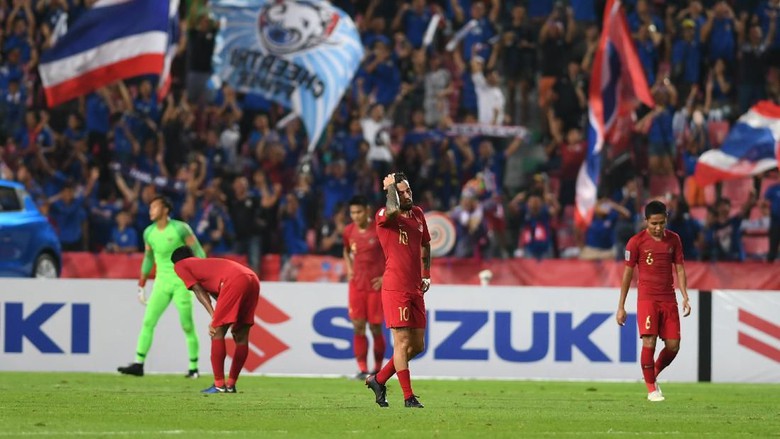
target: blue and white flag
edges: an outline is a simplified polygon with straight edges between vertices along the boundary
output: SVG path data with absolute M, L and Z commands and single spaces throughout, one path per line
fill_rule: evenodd
M 302 119 L 310 140 L 309 151 L 313 149 L 359 66 L 363 55 L 359 34 L 351 18 L 344 12 L 325 1 L 315 0 L 214 0 L 211 9 L 220 20 L 220 28 L 213 57 L 214 81 L 216 85 L 226 82 L 240 92 L 259 94 L 289 109 Z
M 704 186 L 720 181 L 757 175 L 778 167 L 778 150 L 780 146 L 780 106 L 770 101 L 760 101 L 739 118 L 730 131 L 720 148 L 704 152 L 698 159 L 695 170 L 694 177 L 699 185 Z
M 64 35 L 58 38 L 53 47 L 42 53 L 39 70 L 48 104 L 52 107 L 121 79 L 148 74 L 161 74 L 168 41 L 169 1 L 151 0 L 99 0 L 89 9 L 80 15 Z

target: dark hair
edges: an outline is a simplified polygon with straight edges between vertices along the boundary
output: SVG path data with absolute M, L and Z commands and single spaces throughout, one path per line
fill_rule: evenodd
M 171 256 L 171 260 L 174 264 L 184 259 L 194 257 L 194 254 L 191 248 L 187 246 L 182 246 L 174 250 Z
M 349 201 L 348 205 L 351 206 L 359 206 L 364 207 L 368 205 L 368 200 L 365 196 L 361 195 L 354 195 Z
M 406 181 L 408 182 L 408 178 L 406 176 L 403 172 L 396 172 L 395 174 L 394 172 L 395 183 L 397 184 L 401 182 Z
M 169 198 L 163 195 L 157 195 L 150 201 L 150 205 L 156 201 L 160 201 L 163 205 L 165 207 L 168 209 L 169 213 L 173 210 L 173 206 L 172 203 Z
M 653 215 L 660 214 L 667 215 L 667 210 L 666 206 L 663 202 L 656 200 L 649 202 L 645 207 L 645 218 L 648 219 Z

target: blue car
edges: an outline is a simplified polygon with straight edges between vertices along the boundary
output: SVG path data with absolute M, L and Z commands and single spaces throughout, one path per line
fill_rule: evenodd
M 30 277 L 57 278 L 61 269 L 61 247 L 55 231 L 48 221 L 46 217 L 41 214 L 31 197 L 21 184 L 5 180 L 0 180 L 0 276 L 11 277 Z

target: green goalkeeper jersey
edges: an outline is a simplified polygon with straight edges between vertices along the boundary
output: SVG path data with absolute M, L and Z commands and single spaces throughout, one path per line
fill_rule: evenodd
M 156 266 L 156 278 L 160 280 L 167 280 L 178 279 L 171 258 L 173 251 L 179 247 L 187 245 L 186 241 L 189 236 L 195 236 L 189 225 L 182 221 L 170 219 L 164 229 L 160 230 L 155 222 L 148 226 L 144 231 L 143 235 L 145 244 L 151 248 Z M 205 257 L 199 244 L 195 244 L 193 249 L 197 257 Z

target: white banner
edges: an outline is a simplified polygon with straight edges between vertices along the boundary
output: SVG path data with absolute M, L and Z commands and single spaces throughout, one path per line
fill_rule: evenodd
M 716 291 L 712 292 L 712 363 L 711 378 L 713 382 L 780 382 L 780 291 Z
M 411 363 L 415 376 L 608 380 L 640 380 L 639 354 L 640 346 L 635 314 L 635 290 L 628 300 L 629 323 L 620 328 L 613 318 L 619 290 L 599 288 L 542 288 L 450 286 L 434 286 L 426 296 L 429 319 L 425 352 Z M 14 280 L 2 280 L 0 298 L 0 370 L 75 371 L 109 372 L 133 359 L 144 308 L 136 302 L 134 281 L 86 280 Z M 351 375 L 357 370 L 352 354 L 352 331 L 346 311 L 347 288 L 345 284 L 269 283 L 262 283 L 260 304 L 250 338 L 250 354 L 245 368 L 248 373 Z M 160 319 L 145 370 L 153 372 L 184 372 L 188 365 L 185 343 L 173 305 Z M 663 381 L 695 381 L 697 377 L 698 327 L 698 293 L 690 292 L 694 315 L 682 320 L 683 348 L 672 366 L 662 376 Z M 195 318 L 200 337 L 200 368 L 204 373 L 210 371 L 206 312 L 194 302 Z

